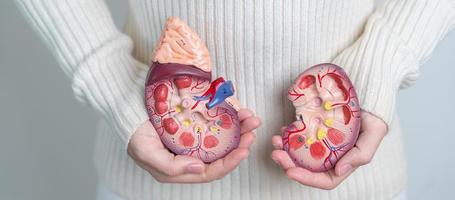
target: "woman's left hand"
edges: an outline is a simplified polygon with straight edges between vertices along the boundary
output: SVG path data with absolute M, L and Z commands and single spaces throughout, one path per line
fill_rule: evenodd
M 241 109 L 238 113 L 241 129 L 240 143 L 238 147 L 224 157 L 209 164 L 205 164 L 197 158 L 185 155 L 175 155 L 168 150 L 161 141 L 158 134 L 150 121 L 145 122 L 132 136 L 128 148 L 128 153 L 133 160 L 141 167 L 150 173 L 158 182 L 165 183 L 204 183 L 220 179 L 222 178 L 238 167 L 241 161 L 247 158 L 249 153 L 249 149 L 256 137 L 254 131 L 261 125 L 261 121 L 250 109 Z
M 272 159 L 285 170 L 287 177 L 304 185 L 305 185 L 328 190 L 334 189 L 356 169 L 361 166 L 369 163 L 372 159 L 383 138 L 388 131 L 387 126 L 384 121 L 370 113 L 362 110 L 361 117 L 361 124 L 359 136 L 357 141 L 353 148 L 346 153 L 337 163 L 335 167 L 326 172 L 312 172 L 306 169 L 296 166 L 287 153 L 283 148 L 282 140 L 281 136 L 274 136 L 272 139 L 272 143 L 275 149 L 272 153 Z

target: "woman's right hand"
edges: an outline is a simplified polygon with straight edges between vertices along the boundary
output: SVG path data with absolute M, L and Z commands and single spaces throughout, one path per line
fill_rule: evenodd
M 146 170 L 158 181 L 164 183 L 202 183 L 220 179 L 235 169 L 249 154 L 249 148 L 252 144 L 255 138 L 254 129 L 260 126 L 261 122 L 259 118 L 255 116 L 251 110 L 246 109 L 242 109 L 238 112 L 241 128 L 241 137 L 239 147 L 228 154 L 224 157 L 209 164 L 205 164 L 200 160 L 193 157 L 182 155 L 176 155 L 172 153 L 164 146 L 159 137 L 152 124 L 148 121 L 141 125 L 132 136 L 128 146 L 128 153 L 133 160 L 141 167 Z
M 367 164 L 372 160 L 375 153 L 388 131 L 387 124 L 380 118 L 368 112 L 362 110 L 361 115 L 361 124 L 359 136 L 354 147 L 347 152 L 336 164 L 334 168 L 326 172 L 315 172 L 296 166 L 287 152 L 283 150 L 283 145 L 281 136 L 277 135 L 272 138 L 272 143 L 275 149 L 272 153 L 271 157 L 278 165 L 284 169 L 288 178 L 305 185 L 327 190 L 331 190 L 338 186 L 342 182 L 356 169 L 361 166 Z M 282 130 L 284 132 L 284 126 Z

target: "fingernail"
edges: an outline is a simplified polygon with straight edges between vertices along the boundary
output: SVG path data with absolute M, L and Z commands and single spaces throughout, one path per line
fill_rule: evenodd
M 203 165 L 199 164 L 191 164 L 187 166 L 186 171 L 188 173 L 192 173 L 197 174 L 202 173 L 203 169 Z
M 339 171 L 339 175 L 343 175 L 345 174 L 352 169 L 352 166 L 350 164 L 346 164 L 342 166 Z

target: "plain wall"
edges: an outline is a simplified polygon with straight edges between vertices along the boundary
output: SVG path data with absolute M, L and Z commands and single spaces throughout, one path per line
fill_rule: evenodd
M 11 1 L 0 1 L 0 154 L 0 199 L 41 199 L 45 200 L 62 199 L 95 199 L 96 176 L 92 162 L 93 141 L 96 124 L 98 118 L 90 108 L 81 104 L 74 99 L 69 81 L 60 69 L 53 57 L 29 26 Z M 452 146 L 455 140 L 455 130 L 452 126 L 455 110 L 455 33 L 451 32 L 436 48 L 431 59 L 421 67 L 421 75 L 414 87 L 402 91 L 399 96 L 397 109 L 405 135 L 405 142 L 409 173 L 408 195 L 410 199 L 447 199 L 453 196 L 452 188 L 455 177 L 455 164 Z M 127 1 L 113 0 L 108 2 L 117 25 L 123 24 L 126 15 Z

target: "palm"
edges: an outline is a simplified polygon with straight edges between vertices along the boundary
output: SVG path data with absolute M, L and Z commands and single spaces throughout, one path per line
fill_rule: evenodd
M 254 142 L 255 135 L 253 132 L 261 123 L 259 118 L 255 117 L 251 111 L 246 109 L 243 109 L 238 112 L 241 128 L 241 137 L 239 147 L 231 152 L 223 158 L 209 164 L 205 164 L 200 160 L 193 157 L 182 155 L 175 155 L 169 151 L 163 144 L 151 123 L 147 121 L 133 134 L 128 148 L 128 152 L 138 165 L 149 172 L 157 180 L 161 182 L 184 183 L 195 183 L 206 182 L 222 178 L 227 174 L 233 170 L 239 165 L 241 160 L 245 159 L 248 155 L 250 145 Z
M 283 149 L 282 140 L 281 136 L 274 136 L 272 139 L 272 143 L 275 149 L 272 153 L 272 159 L 284 169 L 288 177 L 289 178 L 302 184 L 323 189 L 333 189 L 345 179 L 358 167 L 369 163 L 373 157 L 373 156 L 387 132 L 387 125 L 382 120 L 367 112 L 362 111 L 361 116 L 361 128 L 359 136 L 355 146 L 350 150 L 339 160 L 334 169 L 332 169 L 326 172 L 312 172 L 306 169 L 296 166 L 287 153 Z

